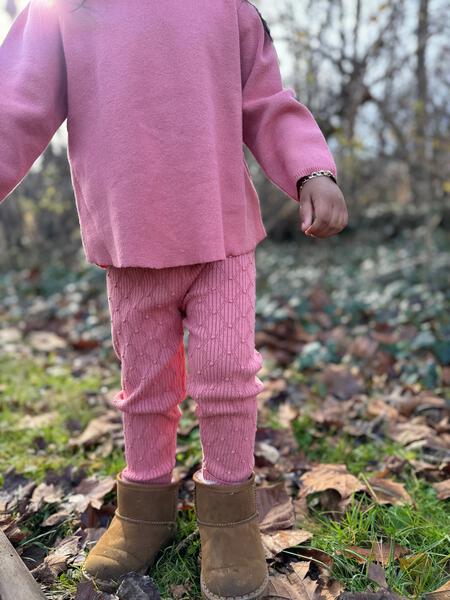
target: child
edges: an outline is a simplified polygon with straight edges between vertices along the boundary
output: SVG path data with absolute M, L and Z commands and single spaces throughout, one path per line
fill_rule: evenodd
M 31 0 L 16 18 L 0 49 L 0 200 L 5 199 L 20 182 L 67 118 L 68 156 L 86 260 L 105 269 L 114 349 L 121 364 L 122 386 L 114 401 L 123 416 L 126 466 L 117 476 L 117 509 L 110 526 L 88 555 L 82 573 L 106 591 L 113 591 L 127 571 L 145 572 L 153 563 L 156 555 L 175 536 L 178 482 L 172 481 L 180 406 L 187 393 L 196 401 L 203 453 L 202 469 L 194 473 L 196 510 L 201 542 L 201 588 L 205 599 L 263 598 L 269 580 L 257 519 L 253 449 L 257 415 L 257 395 L 264 387 L 256 374 L 261 367 L 261 354 L 254 348 L 255 304 L 255 247 L 267 235 L 261 219 L 259 200 L 244 157 L 244 142 L 271 181 L 301 206 L 302 231 L 323 238 L 341 231 L 347 223 L 346 203 L 336 181 L 336 166 L 323 135 L 310 111 L 282 83 L 277 54 L 267 26 L 256 7 L 246 0 L 115 0 Z M 182 325 L 189 329 L 188 372 L 186 377 Z

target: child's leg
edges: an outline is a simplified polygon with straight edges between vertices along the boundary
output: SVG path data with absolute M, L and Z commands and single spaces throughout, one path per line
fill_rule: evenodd
M 242 255 L 228 257 L 224 260 L 207 263 L 193 283 L 185 299 L 187 315 L 185 321 L 189 331 L 188 356 L 187 393 L 197 401 L 196 413 L 198 417 L 203 451 L 202 472 L 205 480 L 220 483 L 236 483 L 248 479 L 254 467 L 254 446 L 257 418 L 257 396 L 265 387 L 256 374 L 262 366 L 262 355 L 254 348 L 255 336 L 256 270 L 254 250 Z
M 185 381 L 185 359 L 183 337 L 182 316 L 177 306 L 178 295 L 183 292 L 182 282 L 175 270 L 163 269 L 123 268 L 109 267 L 107 274 L 107 290 L 111 318 L 112 340 L 117 357 L 121 360 L 121 391 L 114 399 L 114 404 L 122 411 L 124 431 L 126 466 L 121 475 L 125 480 L 143 483 L 169 483 L 176 460 L 177 427 L 181 413 L 179 406 L 186 396 Z

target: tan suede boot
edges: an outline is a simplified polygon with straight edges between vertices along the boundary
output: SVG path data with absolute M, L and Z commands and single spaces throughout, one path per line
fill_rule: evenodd
M 90 552 L 82 567 L 82 573 L 85 579 L 93 581 L 101 591 L 115 592 L 123 576 L 131 570 L 143 574 L 152 564 L 160 549 L 175 539 L 178 491 L 180 482 L 172 482 L 168 484 L 142 484 L 124 481 L 118 473 L 117 478 L 117 509 L 108 528 Z
M 245 482 L 231 485 L 207 484 L 202 481 L 199 470 L 192 475 L 195 483 L 195 506 L 201 544 L 201 590 L 204 598 L 208 600 L 251 600 L 263 598 L 268 587 L 269 577 L 259 526 L 256 502 L 255 473 Z

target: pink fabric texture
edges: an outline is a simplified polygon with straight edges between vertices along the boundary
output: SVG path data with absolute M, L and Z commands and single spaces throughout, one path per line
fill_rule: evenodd
M 254 5 L 246 0 L 200 0 L 131 2 L 124 0 L 110 2 L 70 0 L 31 0 L 15 19 L 0 49 L 0 202 L 11 193 L 49 143 L 57 128 L 66 120 L 68 136 L 68 156 L 86 260 L 101 266 L 162 268 L 214 261 L 251 251 L 267 235 L 261 216 L 259 200 L 245 159 L 244 144 L 250 150 L 268 178 L 289 197 L 298 202 L 296 185 L 299 178 L 318 169 L 329 169 L 337 176 L 335 162 L 320 128 L 309 109 L 296 98 L 293 89 L 283 87 L 276 50 Z
M 123 268 L 109 267 L 106 276 L 113 346 L 121 364 L 121 389 L 112 401 L 123 415 L 126 466 L 123 472 L 124 479 L 149 483 L 169 482 L 176 462 L 177 428 L 182 411 L 180 406 L 187 394 L 195 400 L 195 412 L 198 419 L 203 453 L 202 471 L 206 479 L 225 484 L 239 482 L 248 478 L 254 467 L 254 443 L 257 424 L 257 396 L 265 387 L 256 374 L 262 366 L 262 355 L 254 348 L 255 338 L 256 267 L 254 250 L 241 255 L 207 263 L 161 269 L 133 267 Z M 188 333 L 186 369 L 184 342 L 184 326 Z

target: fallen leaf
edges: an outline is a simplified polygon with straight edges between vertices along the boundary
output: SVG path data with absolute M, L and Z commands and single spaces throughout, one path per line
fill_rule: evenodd
M 277 419 L 281 426 L 286 428 L 290 427 L 292 422 L 298 417 L 299 411 L 297 408 L 293 407 L 290 402 L 284 402 L 280 404 L 277 413 Z
M 337 398 L 343 400 L 348 400 L 353 396 L 363 391 L 364 387 L 363 382 L 360 377 L 358 377 L 354 374 L 355 369 L 350 369 L 344 365 L 338 365 L 332 364 L 326 366 L 321 373 L 320 378 L 327 387 L 328 392 Z
M 21 541 L 27 537 L 27 533 L 20 530 L 16 521 L 12 515 L 5 515 L 4 517 L 0 515 L 0 529 L 6 536 L 13 545 Z
M 50 331 L 32 331 L 27 337 L 27 341 L 31 347 L 32 347 L 36 350 L 43 352 L 53 352 L 59 349 L 67 348 L 67 342 L 61 337 L 54 333 Z
M 62 508 L 70 511 L 74 511 L 79 514 L 83 512 L 91 505 L 94 509 L 99 509 L 103 506 L 104 497 L 116 487 L 116 478 L 111 476 L 100 479 L 93 476 L 88 478 L 83 479 L 80 483 L 64 501 Z
M 44 412 L 43 414 L 35 415 L 26 415 L 22 416 L 20 421 L 14 428 L 15 431 L 19 431 L 29 429 L 42 428 L 52 423 L 59 417 L 59 413 L 56 411 L 49 412 Z
M 97 443 L 105 436 L 114 432 L 122 430 L 122 425 L 117 411 L 109 411 L 96 418 L 91 420 L 86 428 L 79 436 L 70 439 L 68 443 L 69 447 L 84 446 L 89 446 Z
M 311 418 L 317 423 L 338 426 L 342 426 L 346 421 L 349 415 L 349 410 L 353 402 L 352 400 L 344 401 L 340 401 L 330 396 L 326 398 L 318 408 L 311 413 Z
M 267 598 L 289 600 L 312 600 L 316 598 L 315 593 L 318 583 L 306 576 L 308 572 L 310 563 L 301 561 L 299 562 L 290 563 L 291 572 L 284 574 L 278 574 L 269 578 L 269 589 L 264 597 Z
M 375 592 L 344 592 L 339 596 L 339 600 L 408 600 L 407 598 L 398 595 L 392 591 L 383 589 L 383 590 Z
M 259 522 L 260 531 L 266 533 L 271 533 L 283 529 L 288 529 L 294 526 L 295 522 L 294 508 L 292 500 L 286 491 L 284 482 L 280 482 L 272 486 L 258 486 L 256 489 L 256 498 L 260 521 Z
M 443 481 L 438 483 L 433 484 L 432 487 L 437 491 L 437 495 L 438 499 L 443 500 L 450 498 L 450 479 L 447 479 Z
M 53 527 L 63 522 L 68 519 L 71 515 L 70 510 L 62 509 L 49 516 L 42 522 L 41 527 Z
M 297 546 L 312 538 L 312 534 L 306 530 L 298 529 L 299 530 L 285 531 L 281 531 L 274 534 L 268 534 L 262 533 L 261 535 L 267 558 L 272 558 L 284 550 Z
M 325 581 L 318 579 L 318 587 L 315 594 L 314 600 L 337 600 L 340 596 L 344 590 L 342 583 L 334 579 L 329 578 Z
M 29 512 L 37 512 L 45 504 L 56 503 L 60 503 L 64 495 L 64 491 L 62 487 L 58 485 L 42 482 L 34 489 L 28 508 Z
M 16 473 L 15 468 L 11 467 L 6 470 L 3 476 L 3 484 L 0 490 L 0 513 L 8 512 L 16 509 L 17 505 L 28 499 L 37 485 L 34 481 L 28 479 L 21 474 Z
M 383 566 L 379 563 L 370 562 L 368 565 L 368 578 L 376 583 L 382 588 L 387 589 L 389 585 L 387 584 L 385 571 Z
M 187 596 L 188 596 L 189 592 L 190 592 L 191 588 L 190 582 L 186 582 L 185 584 L 175 585 L 171 585 L 170 588 L 173 600 L 181 600 Z
M 280 452 L 273 446 L 268 443 L 264 442 L 256 442 L 254 449 L 255 462 L 257 466 L 263 466 L 265 461 L 270 464 L 275 464 L 280 457 Z M 257 460 L 261 458 L 264 460 Z
M 377 350 L 379 345 L 378 341 L 368 336 L 359 335 L 355 337 L 353 341 L 350 344 L 348 350 L 349 353 L 358 358 L 370 358 L 374 355 Z
M 374 398 L 367 404 L 367 414 L 370 416 L 382 416 L 386 418 L 394 421 L 398 419 L 399 413 L 397 409 L 391 406 L 384 400 L 380 398 Z
M 396 560 L 400 557 L 406 555 L 410 552 L 409 549 L 403 547 L 398 544 L 392 545 L 388 543 L 378 542 L 373 542 L 372 547 L 369 549 L 356 546 L 350 546 L 343 551 L 337 551 L 338 554 L 345 554 L 360 563 L 364 564 L 369 560 L 379 562 L 384 566 L 388 566 L 392 555 L 392 559 Z
M 300 490 L 300 496 L 305 496 L 313 493 L 322 492 L 330 489 L 334 490 L 339 494 L 341 498 L 346 498 L 355 492 L 360 491 L 366 491 L 366 486 L 348 471 L 346 465 L 342 464 L 320 464 L 301 476 L 300 481 L 303 487 Z
M 372 478 L 368 480 L 368 490 L 374 501 L 380 504 L 388 504 L 395 505 L 412 504 L 413 501 L 402 483 L 396 482 L 392 480 L 380 478 Z
M 78 584 L 74 600 L 104 600 L 105 596 L 102 592 L 96 590 L 93 583 L 90 581 L 83 581 Z
M 45 558 L 42 564 L 31 571 L 32 575 L 39 581 L 46 584 L 50 584 L 53 583 L 58 575 L 67 569 L 68 561 L 78 554 L 80 539 L 77 535 L 72 535 L 60 541 L 54 548 Z
M 118 600 L 160 600 L 160 595 L 158 590 L 151 577 L 132 572 L 125 576 L 120 585 L 117 591 Z
M 405 445 L 422 440 L 426 440 L 435 435 L 434 430 L 425 423 L 423 422 L 423 417 L 417 417 L 421 422 L 409 420 L 407 423 L 399 423 L 391 422 L 388 427 L 388 436 L 395 441 L 402 445 Z
M 436 590 L 425 594 L 425 600 L 450 600 L 450 579 Z
M 429 572 L 432 567 L 431 560 L 428 554 L 424 552 L 420 552 L 420 553 L 405 557 L 399 558 L 399 563 L 401 570 L 407 573 L 411 576 L 417 577 L 421 577 L 424 573 Z

